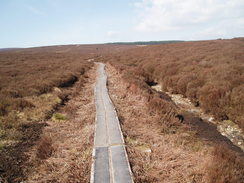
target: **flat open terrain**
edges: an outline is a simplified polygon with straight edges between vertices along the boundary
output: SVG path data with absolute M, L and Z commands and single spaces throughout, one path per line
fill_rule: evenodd
M 27 174 L 30 174 L 29 169 L 40 163 L 38 160 L 49 156 L 53 147 L 51 144 L 60 142 L 57 140 L 66 139 L 62 136 L 73 133 L 72 128 L 69 132 L 65 127 L 76 128 L 76 124 L 69 126 L 69 122 L 63 127 L 64 131 L 61 130 L 62 126 L 57 125 L 60 123 L 54 123 L 55 129 L 51 130 L 50 135 L 45 133 L 46 126 L 51 126 L 47 120 L 52 118 L 55 121 L 63 121 L 68 119 L 73 121 L 79 108 L 82 107 L 81 111 L 89 112 L 88 108 L 84 108 L 87 98 L 92 97 L 93 93 L 83 93 L 86 82 L 95 76 L 95 71 L 88 76 L 88 72 L 94 68 L 94 59 L 101 56 L 101 54 L 106 53 L 115 52 L 134 47 L 136 46 L 112 45 L 71 45 L 67 46 L 59 46 L 9 50 L 0 52 L 0 150 L 0 177 L 9 182 L 19 182 L 26 179 Z M 37 159 L 31 160 L 32 153 L 36 154 Z M 64 114 L 58 113 L 56 109 L 65 110 Z M 93 87 L 90 82 L 89 88 L 93 91 Z M 78 116 L 81 121 L 85 116 Z M 88 123 L 94 121 L 91 114 L 91 119 Z M 79 98 L 75 100 L 75 96 L 79 94 Z M 40 150 L 34 150 L 38 148 L 38 143 L 40 146 Z M 57 152 L 62 153 L 62 148 Z M 89 113 L 95 115 L 95 111 Z M 56 178 L 61 177 L 57 173 Z M 68 105 L 68 101 L 73 104 Z M 82 121 L 82 125 L 86 123 Z M 57 133 L 60 130 L 61 134 Z
M 108 76 L 107 86 L 109 95 L 117 111 L 133 176 L 134 182 L 205 182 L 209 183 L 222 182 L 244 182 L 244 154 L 242 148 L 219 132 L 216 124 L 183 108 L 170 97 L 174 95 L 181 95 L 205 113 L 212 116 L 219 123 L 225 123 L 237 125 L 243 135 L 244 125 L 244 74 L 244 38 L 237 39 L 190 42 L 186 42 L 138 47 L 133 45 L 72 45 L 9 50 L 0 52 L 0 182 L 89 182 L 92 164 L 92 151 L 94 144 L 95 120 L 96 112 L 94 90 L 98 71 L 95 62 L 102 62 L 106 64 L 105 69 Z M 160 90 L 156 90 L 151 86 L 161 86 Z M 238 143 L 244 139 L 237 139 Z

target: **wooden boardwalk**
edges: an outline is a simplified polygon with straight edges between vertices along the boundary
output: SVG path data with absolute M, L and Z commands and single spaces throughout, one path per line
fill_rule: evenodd
M 96 118 L 95 136 L 94 141 L 93 157 L 93 161 L 91 175 L 91 183 L 133 183 L 132 175 L 127 156 L 126 150 L 124 145 L 124 141 L 116 111 L 109 96 L 107 88 L 107 76 L 105 70 L 105 64 L 98 63 L 98 74 L 95 89 Z

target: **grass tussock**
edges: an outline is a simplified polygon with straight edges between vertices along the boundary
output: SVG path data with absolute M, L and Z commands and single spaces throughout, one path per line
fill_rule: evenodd
M 53 113 L 52 119 L 56 121 L 62 121 L 67 120 L 67 116 L 64 114 L 59 113 L 55 113 L 54 115 Z
M 36 153 L 37 158 L 41 159 L 42 160 L 49 158 L 52 154 L 53 150 L 54 150 L 52 144 L 52 139 L 50 137 L 46 136 L 44 136 L 38 143 Z

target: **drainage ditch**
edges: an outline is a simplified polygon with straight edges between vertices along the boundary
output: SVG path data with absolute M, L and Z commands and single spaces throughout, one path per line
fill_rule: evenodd
M 199 117 L 199 119 L 203 120 L 209 123 L 216 125 L 217 129 L 221 134 L 229 139 L 232 143 L 240 148 L 244 151 L 244 134 L 241 128 L 231 120 L 226 120 L 220 121 L 214 118 L 213 115 L 205 113 L 203 109 L 200 107 L 195 105 L 187 98 L 180 94 L 173 94 L 169 92 L 166 92 L 162 90 L 162 86 L 158 83 L 154 81 L 147 82 L 147 84 L 153 89 L 158 92 L 165 93 L 171 98 L 173 102 L 183 110 L 184 110 L 193 114 Z

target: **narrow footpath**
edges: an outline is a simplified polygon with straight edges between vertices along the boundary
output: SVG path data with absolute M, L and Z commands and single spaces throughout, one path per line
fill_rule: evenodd
M 107 76 L 105 70 L 105 64 L 98 63 L 98 74 L 95 89 L 96 118 L 95 136 L 94 140 L 93 159 L 91 174 L 91 183 L 133 183 L 132 175 L 125 147 L 122 133 L 116 111 L 109 96 L 107 88 Z

